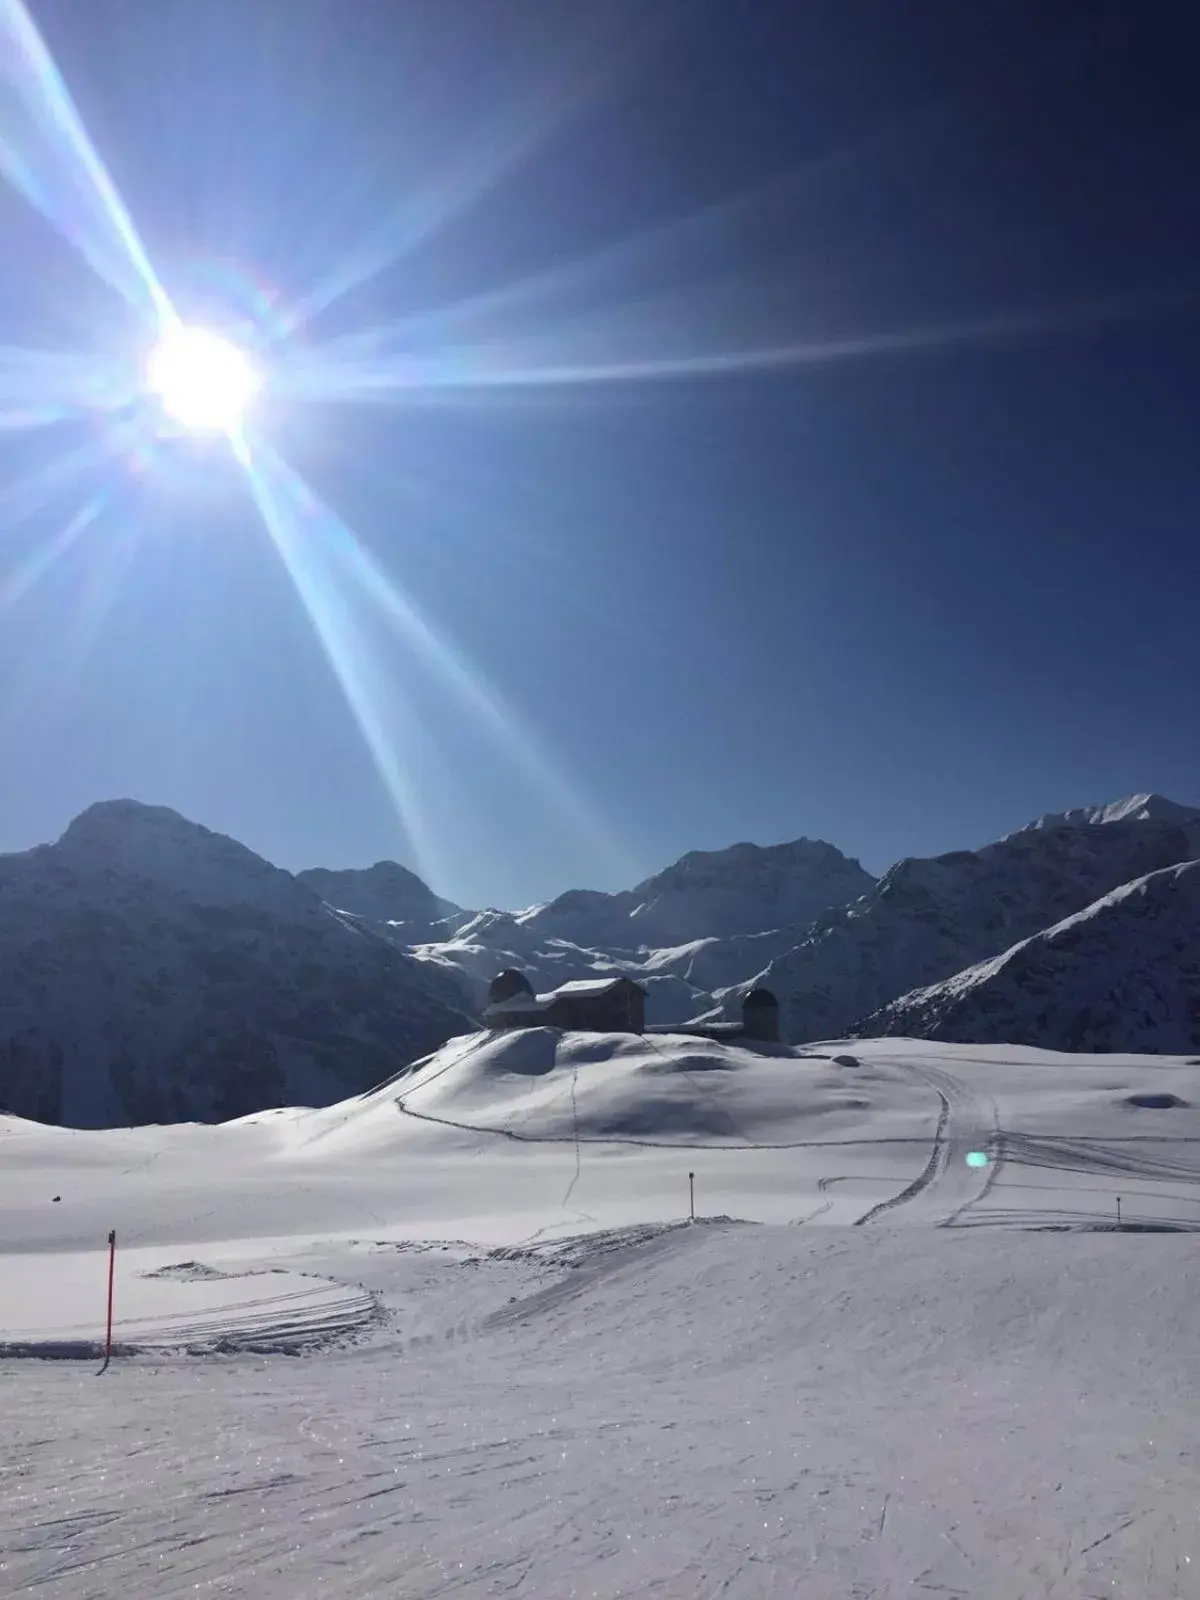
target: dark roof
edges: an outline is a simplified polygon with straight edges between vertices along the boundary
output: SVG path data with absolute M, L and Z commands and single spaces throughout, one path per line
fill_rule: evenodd
M 496 976 L 489 985 L 488 995 L 489 1003 L 495 1004 L 510 999 L 519 994 L 526 995 L 532 999 L 533 991 L 528 979 L 519 970 L 510 968 L 503 971 Z
M 763 987 L 756 987 L 745 996 L 743 1003 L 743 1009 L 761 1009 L 774 1008 L 778 1009 L 779 1003 L 773 992 Z

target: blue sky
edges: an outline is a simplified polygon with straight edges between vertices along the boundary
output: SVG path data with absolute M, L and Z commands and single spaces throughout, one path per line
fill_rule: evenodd
M 1198 802 L 1200 293 L 1194 175 L 1200 148 L 1181 9 L 1094 5 L 681 5 L 511 3 L 333 7 L 306 0 L 175 0 L 151 6 L 43 0 L 30 7 L 161 282 L 182 314 L 235 329 L 255 343 L 268 388 L 254 420 L 308 596 L 295 583 L 224 440 L 160 439 L 70 476 L 61 463 L 112 434 L 113 414 L 0 432 L 0 849 L 52 838 L 88 802 L 122 794 L 172 806 L 293 868 L 402 859 L 462 903 L 524 904 L 571 886 L 622 887 L 691 848 L 825 836 L 878 871 L 895 858 L 978 844 L 1042 812 L 1149 788 Z M 31 114 L 38 85 L 0 90 L 0 132 L 34 176 L 40 210 L 13 186 L 0 193 L 0 347 L 85 353 L 109 370 L 141 359 L 153 320 L 102 282 L 77 247 L 101 235 L 64 153 Z M 23 366 L 1 366 L 4 405 L 20 406 Z M 73 543 L 61 534 L 94 501 L 97 514 Z

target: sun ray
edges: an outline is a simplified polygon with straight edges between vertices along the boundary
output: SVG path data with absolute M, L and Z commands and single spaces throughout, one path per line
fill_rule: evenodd
M 505 105 L 476 129 L 469 142 L 445 158 L 433 178 L 390 208 L 326 278 L 298 300 L 279 320 L 283 331 L 291 332 L 397 263 L 458 216 L 464 214 L 528 160 L 574 118 L 588 110 L 640 61 L 662 24 L 643 23 L 635 33 L 619 33 L 613 21 L 600 15 L 569 37 L 558 37 L 556 59 L 543 61 L 537 79 L 526 69 L 524 81 L 510 86 Z
M 115 412 L 129 405 L 138 393 L 131 363 L 124 370 L 115 362 L 77 351 L 45 350 L 0 346 L 0 428 L 7 430 L 34 427 L 88 414 Z
M 363 647 L 351 593 L 370 605 L 422 664 L 433 670 L 455 693 L 501 752 L 513 759 L 542 796 L 550 800 L 591 845 L 612 862 L 627 865 L 627 854 L 514 713 L 452 646 L 442 639 L 330 508 L 318 499 L 294 470 L 265 443 L 257 441 L 252 452 L 243 444 L 240 454 L 263 518 L 309 613 L 357 721 L 407 827 L 415 810 L 415 795 L 401 773 L 373 704 L 377 692 L 360 658 Z
M 110 490 L 104 489 L 93 496 L 63 527 L 58 534 L 44 542 L 10 571 L 0 575 L 0 616 L 10 611 L 21 602 L 80 540 L 90 527 L 94 524 L 111 497 Z
M 298 356 L 293 375 L 303 383 L 307 364 L 400 358 L 483 323 L 480 338 L 512 338 L 514 316 L 527 311 L 544 325 L 548 316 L 586 295 L 594 306 L 607 304 L 610 313 L 619 312 L 622 285 L 660 281 L 664 272 L 676 284 L 695 279 L 698 253 L 714 245 L 723 258 L 731 228 L 757 229 L 811 201 L 820 188 L 883 151 L 894 157 L 898 144 L 905 145 L 943 125 L 965 101 L 961 94 L 899 119 L 889 118 L 861 140 L 834 146 L 799 165 L 686 213 L 669 217 L 580 256 L 548 266 L 449 303 L 312 344 Z M 719 323 L 722 308 L 709 297 L 696 324 L 707 333 Z M 796 350 L 801 342 L 794 338 L 781 342 Z
M 494 128 L 455 163 L 447 165 L 421 193 L 411 195 L 348 254 L 335 271 L 286 313 L 281 323 L 288 332 L 307 322 L 356 288 L 372 280 L 471 205 L 525 159 L 549 134 L 565 112 L 561 106 L 539 108 L 537 114 L 528 111 L 507 128 Z
M 9 735 L 18 724 L 49 719 L 78 699 L 80 680 L 138 554 L 144 531 L 135 518 L 111 518 L 104 527 L 105 537 L 89 540 L 87 559 L 74 562 L 78 578 L 72 615 L 65 615 L 49 650 L 43 652 L 39 661 L 0 686 L 0 724 Z M 64 528 L 56 541 L 55 561 L 61 560 L 83 537 L 107 507 L 107 491 L 101 490 L 95 516 L 86 519 L 87 506 L 73 520 L 74 538 Z M 48 574 L 52 563 L 45 563 L 23 590 L 22 598 Z
M 439 636 L 400 588 L 333 512 L 321 505 L 330 535 L 329 554 L 341 574 L 378 612 L 414 654 L 452 688 L 503 753 L 513 756 L 540 792 L 551 799 L 593 846 L 599 846 L 610 858 L 623 859 L 624 853 L 592 810 L 556 766 L 515 712 L 452 645 Z M 305 493 L 315 506 L 320 504 L 285 463 L 277 459 L 277 471 L 291 476 L 293 494 Z
M 646 306 L 625 309 L 624 319 L 596 317 L 522 342 L 516 337 L 442 348 L 435 354 L 402 353 L 346 359 L 314 349 L 303 365 L 281 373 L 281 383 L 293 398 L 325 402 L 392 404 L 482 390 L 547 389 L 609 384 L 666 382 L 826 366 L 867 359 L 1011 342 L 1052 334 L 1067 334 L 1197 303 L 1200 287 L 1188 285 L 1156 296 L 1098 298 L 1056 306 L 997 312 L 973 318 L 762 346 L 652 350 L 650 341 L 663 338 L 655 318 Z
M 543 318 L 557 305 L 583 293 L 596 299 L 607 280 L 611 287 L 685 260 L 684 249 L 695 249 L 709 235 L 720 242 L 735 219 L 744 214 L 764 213 L 794 190 L 800 178 L 792 174 L 620 238 L 588 254 L 554 264 L 442 306 L 311 344 L 303 355 L 319 361 L 377 357 L 389 348 L 422 347 L 482 320 L 529 311 Z M 513 325 L 501 323 L 491 331 L 500 335 L 510 332 Z M 801 176 L 811 179 L 815 174 L 806 170 Z
M 23 0 L 0 0 L 0 47 L 6 75 L 24 116 L 18 114 L 12 98 L 0 131 L 0 171 L 76 247 L 100 277 L 138 309 L 150 308 L 161 325 L 172 321 L 174 314 L 128 213 L 105 166 L 90 139 L 69 92 Z
M 145 423 L 140 419 L 127 419 L 118 424 L 110 424 L 75 448 L 65 452 L 5 486 L 0 495 L 0 519 L 4 527 L 10 527 L 34 515 L 85 474 L 108 464 L 125 454 L 135 450 L 145 437 Z
M 272 450 L 258 442 L 251 444 L 243 434 L 232 441 L 234 452 L 243 468 L 252 495 L 268 533 L 301 600 L 423 873 L 435 875 L 438 867 L 420 799 L 399 752 L 393 723 L 405 720 L 406 708 L 397 702 L 383 708 L 381 689 L 385 678 L 371 658 L 357 617 L 327 564 L 327 549 L 330 517 L 293 473 L 281 471 L 282 463 Z

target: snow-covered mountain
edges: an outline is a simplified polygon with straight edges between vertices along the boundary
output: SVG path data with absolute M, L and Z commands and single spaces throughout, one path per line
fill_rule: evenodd
M 724 938 L 807 924 L 823 911 L 864 894 L 875 884 L 870 874 L 830 843 L 803 839 L 767 847 L 742 842 L 720 851 L 693 851 L 628 891 L 610 895 L 576 889 L 520 916 L 520 924 L 543 937 L 566 939 L 585 946 L 610 944 L 628 950 L 674 947 L 715 936 Z
M 119 800 L 94 806 L 74 821 L 57 843 L 0 858 L 0 1110 L 77 1127 L 225 1118 L 272 1105 L 327 1102 L 362 1089 L 472 1024 L 461 988 L 451 977 L 411 958 L 358 924 L 329 910 L 308 887 L 235 842 L 164 809 Z
M 647 1017 L 656 1024 L 679 1023 L 711 1008 L 715 989 L 735 984 L 799 941 L 814 916 L 870 889 L 875 879 L 830 844 L 801 839 L 769 848 L 742 843 L 718 852 L 692 852 L 631 890 L 612 893 L 576 889 L 524 912 L 483 911 L 460 923 L 452 937 L 433 938 L 413 951 L 422 959 L 452 966 L 464 975 L 480 1005 L 488 982 L 504 966 L 520 967 L 540 990 L 576 979 L 627 974 L 647 989 Z
M 570 981 L 627 975 L 642 985 L 647 993 L 647 1019 L 653 1023 L 681 1023 L 712 1007 L 712 991 L 694 983 L 670 965 L 675 951 L 634 952 L 590 949 L 562 940 L 540 940 L 524 930 L 507 913 L 482 913 L 451 940 L 415 947 L 412 953 L 420 960 L 448 967 L 465 983 L 474 1005 L 482 1011 L 491 978 L 509 966 L 524 972 L 536 990 L 545 991 Z M 748 969 L 740 963 L 726 969 L 732 976 Z M 784 942 L 790 945 L 796 937 L 794 931 Z
M 469 916 L 457 905 L 436 895 L 418 875 L 395 861 L 380 861 L 370 868 L 337 870 L 311 867 L 296 874 L 297 880 L 329 905 L 386 928 L 409 944 L 447 935 Z
M 526 911 L 459 912 L 404 869 L 385 864 L 363 873 L 301 875 L 333 904 L 368 918 L 377 930 L 428 963 L 448 968 L 466 983 L 474 1006 L 481 1007 L 489 979 L 503 966 L 519 966 L 541 990 L 575 979 L 627 974 L 646 986 L 648 1020 L 669 1025 L 737 1003 L 753 982 L 765 982 L 784 998 L 786 1036 L 798 1041 L 847 1033 L 917 988 L 939 984 L 1070 917 L 1128 882 L 1200 855 L 1200 811 L 1150 792 L 1046 816 L 984 849 L 898 863 L 879 882 L 831 845 L 804 839 L 772 847 L 739 844 L 718 852 L 693 852 L 630 890 L 614 893 L 576 889 Z M 922 1008 L 908 1008 L 904 1027 L 920 1032 Z M 1130 1048 L 1147 1046 L 1141 1033 L 1113 1037 Z M 966 1010 L 954 1026 L 972 1027 Z
M 1160 870 L 1126 884 L 1076 914 L 943 982 L 908 993 L 864 1021 L 861 1032 L 867 1036 L 894 1034 L 936 1039 L 1025 1044 L 1070 1051 L 1134 1050 L 1179 1053 L 1200 1049 L 1200 860 Z
M 1067 1046 L 1078 1038 L 1125 1048 L 1196 1049 L 1194 928 L 1183 909 L 1149 922 L 1141 904 L 1194 904 L 1195 876 L 1154 877 L 1200 856 L 1200 813 L 1150 794 L 1047 818 L 982 849 L 898 863 L 878 882 L 831 845 L 810 841 L 692 853 L 630 890 L 612 894 L 577 889 L 528 911 L 463 911 L 440 898 L 407 868 L 388 861 L 362 871 L 286 873 L 239 844 L 162 809 L 122 800 L 91 807 L 53 844 L 0 858 L 0 1111 L 84 1126 L 230 1117 L 283 1103 L 326 1103 L 373 1084 L 454 1035 L 474 1029 L 489 981 L 501 967 L 519 966 L 541 990 L 575 979 L 629 974 L 647 987 L 649 1021 L 669 1025 L 737 1003 L 751 984 L 764 981 L 784 1001 L 784 1036 L 795 1042 L 870 1029 Z
M 855 904 L 825 913 L 795 948 L 775 959 L 758 978 L 781 997 L 785 1036 L 794 1041 L 842 1037 L 873 1013 L 908 991 L 938 982 L 1053 925 L 1132 880 L 1188 859 L 1193 845 L 1190 828 L 1132 815 L 1091 827 L 1066 822 L 1024 830 L 977 851 L 957 851 L 937 858 L 901 861 Z
M 1155 793 L 1149 792 L 1134 795 L 1105 804 L 1076 808 L 1063 813 L 1044 815 L 1028 825 L 1025 831 L 1063 826 L 1092 826 L 1124 821 L 1155 821 L 1197 830 L 1196 836 L 1200 841 L 1200 809 L 1184 806 Z

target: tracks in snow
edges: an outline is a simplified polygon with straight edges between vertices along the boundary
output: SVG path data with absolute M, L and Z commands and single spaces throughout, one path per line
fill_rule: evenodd
M 938 1214 L 929 1219 L 939 1226 L 953 1226 L 964 1213 L 987 1195 L 999 1172 L 1003 1154 L 996 1106 L 989 1096 L 980 1094 L 946 1071 L 926 1063 L 905 1063 L 901 1069 L 909 1078 L 931 1089 L 941 1102 L 929 1157 L 922 1171 L 897 1194 L 876 1204 L 856 1220 L 855 1226 L 864 1226 L 899 1208 L 914 1203 Z M 988 1152 L 989 1160 L 985 1168 L 967 1166 L 966 1156 L 976 1149 Z

